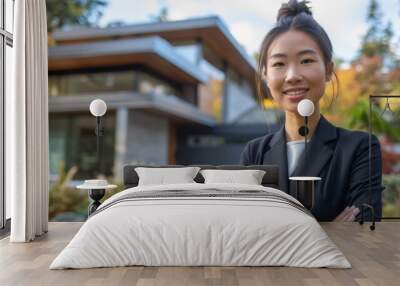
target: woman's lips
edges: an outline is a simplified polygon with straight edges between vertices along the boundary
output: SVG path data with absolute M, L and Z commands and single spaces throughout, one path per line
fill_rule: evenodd
M 294 89 L 292 90 L 284 91 L 283 93 L 289 100 L 293 101 L 297 101 L 305 97 L 308 91 L 308 89 Z

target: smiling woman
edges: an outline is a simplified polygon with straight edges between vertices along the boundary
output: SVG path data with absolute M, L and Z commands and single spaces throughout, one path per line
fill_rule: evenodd
M 376 218 L 381 217 L 381 197 L 382 185 L 381 154 L 379 142 L 376 137 L 372 136 L 372 151 L 373 173 L 371 174 L 368 166 L 369 138 L 365 132 L 347 130 L 335 127 L 320 114 L 319 101 L 324 97 L 325 85 L 331 82 L 331 77 L 336 77 L 332 60 L 333 52 L 332 44 L 326 32 L 313 17 L 307 1 L 299 2 L 295 0 L 282 4 L 278 13 L 276 25 L 267 33 L 262 44 L 258 64 L 257 83 L 260 100 L 272 97 L 285 113 L 285 123 L 277 132 L 249 141 L 240 158 L 243 165 L 279 164 L 280 189 L 290 194 L 295 195 L 295 186 L 288 180 L 288 176 L 313 176 L 322 178 L 315 191 L 314 206 L 311 211 L 319 221 L 353 221 L 360 218 L 360 205 L 368 201 L 368 185 L 371 178 L 373 196 L 372 200 Z M 315 111 L 308 119 L 309 136 L 311 140 L 309 146 L 311 157 L 307 152 L 307 161 L 305 157 L 303 138 L 298 129 L 303 126 L 304 119 L 297 111 L 297 106 L 301 99 L 309 99 L 314 103 Z M 365 212 L 364 217 L 371 219 L 373 214 Z

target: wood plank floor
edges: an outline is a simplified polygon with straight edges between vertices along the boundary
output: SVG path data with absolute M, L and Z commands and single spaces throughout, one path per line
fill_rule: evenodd
M 143 286 L 164 285 L 168 286 L 191 285 L 225 285 L 229 286 L 240 285 L 291 285 L 380 285 L 385 286 L 400 285 L 400 222 L 379 222 L 374 232 L 369 230 L 368 225 L 360 226 L 356 223 L 323 223 L 323 227 L 350 261 L 354 268 L 348 270 L 338 269 L 315 269 L 280 267 L 129 267 L 74 270 L 48 270 L 49 265 L 55 257 L 66 245 L 80 227 L 82 223 L 50 223 L 48 234 L 31 243 L 23 244 L 9 243 L 9 238 L 1 239 L 0 244 L 0 286 L 35 285 L 69 286 L 82 285 L 130 285 Z

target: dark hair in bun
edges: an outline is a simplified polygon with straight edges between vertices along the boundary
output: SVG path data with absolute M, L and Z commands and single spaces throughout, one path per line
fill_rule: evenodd
M 262 79 L 264 71 L 266 71 L 266 62 L 268 49 L 275 38 L 281 34 L 290 30 L 294 30 L 304 32 L 316 42 L 322 52 L 325 64 L 325 66 L 332 62 L 333 51 L 331 42 L 327 34 L 317 21 L 313 18 L 311 10 L 308 5 L 308 1 L 289 0 L 288 2 L 282 4 L 278 12 L 276 25 L 268 32 L 263 41 L 261 47 L 256 78 L 257 88 L 260 99 L 262 99 L 269 96 L 269 90 L 265 95 L 265 88 L 263 88 L 263 83 Z M 337 83 L 337 77 L 334 73 L 336 80 Z
M 304 13 L 309 15 L 312 16 L 312 13 L 310 9 L 307 5 L 308 5 L 308 1 L 299 2 L 290 0 L 288 3 L 283 3 L 281 7 L 278 12 L 277 18 L 277 22 L 278 22 L 282 19 L 290 17 L 294 17 L 301 13 Z

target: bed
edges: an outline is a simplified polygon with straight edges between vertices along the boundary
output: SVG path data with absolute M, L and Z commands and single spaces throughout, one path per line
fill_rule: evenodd
M 351 268 L 350 263 L 324 231 L 308 210 L 292 197 L 278 189 L 278 166 L 256 166 L 226 165 L 218 166 L 195 166 L 202 170 L 261 170 L 266 172 L 261 179 L 261 184 L 215 183 L 204 182 L 204 176 L 198 171 L 193 183 L 138 185 L 139 179 L 136 167 L 148 167 L 179 168 L 184 166 L 146 166 L 132 165 L 124 167 L 124 180 L 125 190 L 107 199 L 88 219 L 75 236 L 50 265 L 50 269 L 113 267 L 134 265 L 155 266 L 273 266 Z

